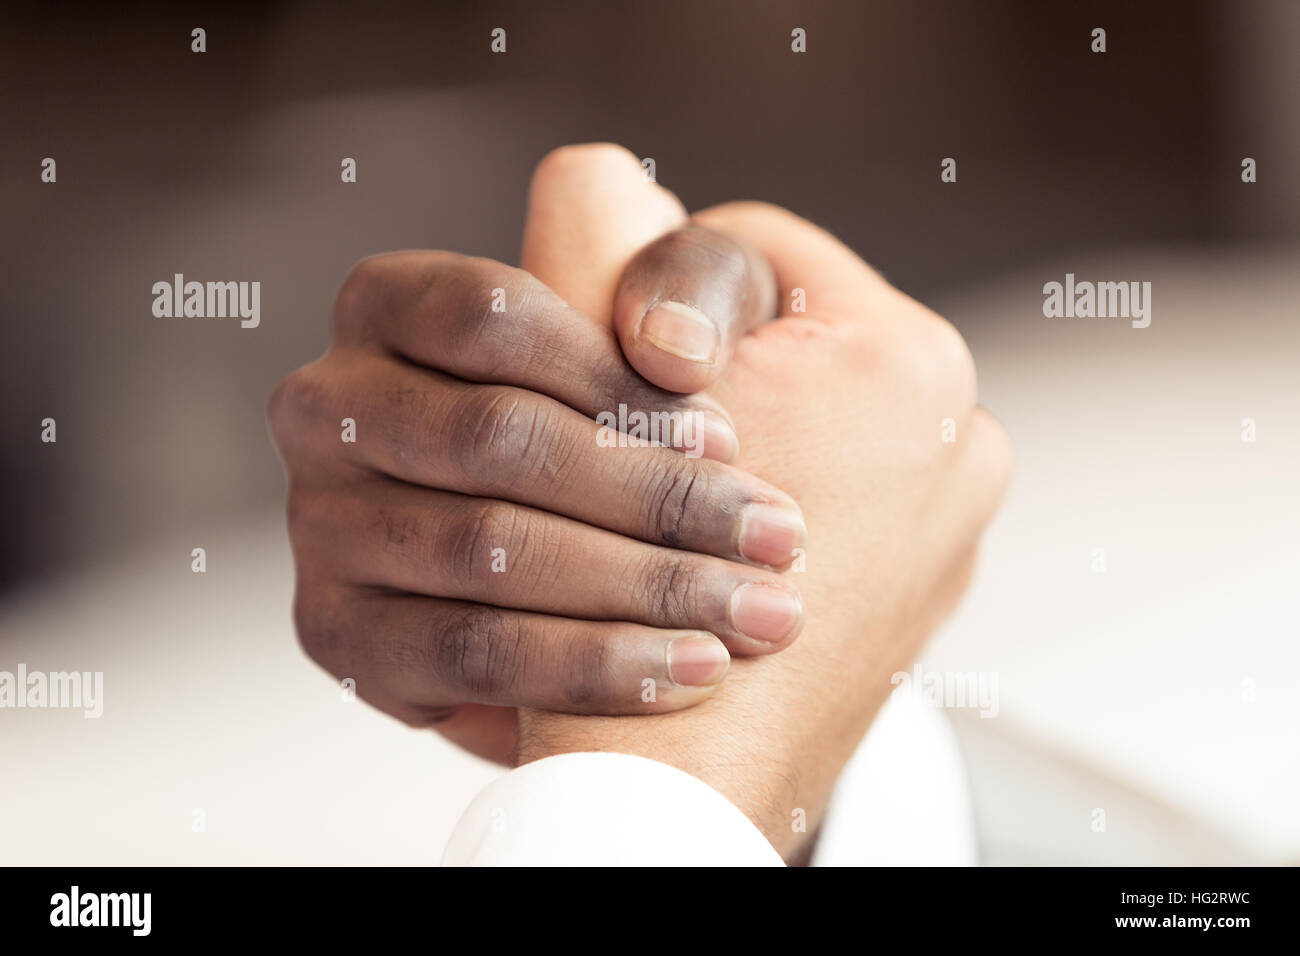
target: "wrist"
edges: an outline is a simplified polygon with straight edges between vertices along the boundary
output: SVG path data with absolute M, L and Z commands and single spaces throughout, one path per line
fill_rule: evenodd
M 687 772 L 711 787 L 744 813 L 788 862 L 806 856 L 807 843 L 820 817 L 820 810 L 802 810 L 798 771 L 791 759 L 773 751 L 774 734 L 764 740 L 752 735 L 719 734 L 715 723 L 706 740 L 688 719 L 692 711 L 640 717 L 595 717 L 522 710 L 519 716 L 519 744 L 515 762 L 520 765 L 563 753 L 590 752 L 626 753 L 657 761 Z

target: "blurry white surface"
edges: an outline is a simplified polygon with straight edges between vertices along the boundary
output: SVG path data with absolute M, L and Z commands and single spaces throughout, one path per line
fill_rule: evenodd
M 0 710 L 0 760 L 6 783 L 0 790 L 0 863 L 103 865 L 159 863 L 436 864 L 456 816 L 498 769 L 462 753 L 432 733 L 411 730 L 357 700 L 345 701 L 339 684 L 308 661 L 294 640 L 289 613 L 293 570 L 279 512 L 179 537 L 146 554 L 124 557 L 119 565 L 51 586 L 0 613 L 1 669 L 104 671 L 104 716 L 86 720 L 78 710 Z M 207 573 L 190 571 L 190 550 L 207 549 Z M 192 832 L 194 809 L 203 811 L 207 832 Z
M 1264 248 L 1226 255 L 1194 250 L 1161 254 L 1129 249 L 1049 261 L 956 299 L 930 303 L 963 328 L 979 365 L 981 401 L 1002 420 L 1016 443 L 1016 473 L 1002 513 L 986 539 L 980 571 L 968 599 L 925 654 L 930 669 L 999 673 L 1001 714 L 988 724 L 1107 774 L 1229 834 L 1250 851 L 1272 861 L 1300 855 L 1300 543 L 1300 248 Z M 1042 285 L 1071 272 L 1082 280 L 1152 280 L 1152 323 L 1142 330 L 1121 319 L 1048 319 L 1042 315 Z M 1094 802 L 1081 791 L 1071 818 L 1042 807 L 1043 828 L 1074 827 L 1088 835 Z M 1105 549 L 1106 572 L 1092 571 L 1093 548 Z M 1242 421 L 1256 421 L 1256 442 L 1242 442 Z

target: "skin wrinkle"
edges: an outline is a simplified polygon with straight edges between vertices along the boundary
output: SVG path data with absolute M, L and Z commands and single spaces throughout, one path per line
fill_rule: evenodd
M 494 541 L 504 537 L 509 546 L 513 544 L 514 519 L 517 512 L 512 509 L 507 520 L 512 523 L 505 533 L 498 524 L 495 513 L 498 506 L 490 502 L 475 505 L 476 510 L 471 512 L 472 518 L 457 531 L 454 545 L 450 550 L 453 561 L 453 578 L 466 586 L 476 578 L 476 570 Z
M 681 496 L 681 505 L 677 510 L 675 523 L 670 542 L 675 544 L 681 540 L 681 529 L 682 523 L 685 519 L 688 508 L 688 502 L 692 501 L 691 494 L 698 477 L 698 471 L 691 471 L 688 483 Z
M 524 441 L 521 456 L 530 463 L 529 480 L 535 481 L 547 474 L 554 478 L 554 471 L 550 463 L 552 456 L 545 452 L 553 452 L 561 439 L 552 440 L 548 447 L 544 444 L 540 454 L 537 448 L 549 430 L 545 427 L 549 422 L 549 415 L 544 406 L 539 406 L 530 417 L 528 433 Z
M 544 458 L 545 470 L 551 481 L 558 486 L 569 484 L 575 477 L 574 473 L 579 465 L 579 456 L 572 437 L 564 433 L 557 432 L 554 438 L 549 452 Z

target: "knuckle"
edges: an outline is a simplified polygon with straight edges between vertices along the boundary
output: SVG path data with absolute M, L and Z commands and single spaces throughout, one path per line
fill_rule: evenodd
M 494 701 L 513 692 L 524 677 L 526 648 L 519 617 L 482 605 L 463 605 L 435 625 L 430 637 L 432 667 L 440 679 L 474 698 Z
M 507 360 L 515 318 L 524 312 L 520 303 L 534 293 L 535 280 L 525 272 L 484 258 L 469 257 L 459 261 L 449 272 L 445 283 L 438 291 L 437 311 L 442 317 L 445 348 L 489 373 L 496 367 L 494 362 Z
M 500 388 L 475 391 L 457 416 L 453 427 L 455 446 L 463 450 L 462 462 L 471 481 L 489 487 L 513 487 L 531 476 L 537 462 L 546 459 L 545 437 L 549 431 L 549 415 L 544 406 L 519 390 Z
M 291 372 L 277 385 L 266 402 L 266 415 L 278 437 L 282 432 L 305 420 L 314 419 L 327 414 L 337 405 L 334 392 L 321 374 L 321 362 L 312 362 Z
M 319 362 L 313 362 L 294 371 L 277 385 L 270 395 L 267 405 L 267 418 L 274 441 L 282 453 L 291 451 L 295 445 L 294 438 L 306 424 L 323 419 L 331 414 L 337 403 L 335 395 L 320 373 Z
M 707 498 L 709 479 L 707 469 L 692 459 L 666 459 L 661 456 L 653 456 L 651 491 L 644 499 L 647 503 L 646 524 L 655 539 L 674 547 L 678 546 L 682 539 L 682 529 L 689 526 L 690 517 L 698 502 Z
M 332 673 L 347 640 L 341 623 L 344 619 L 342 603 L 331 595 L 330 588 L 300 583 L 295 592 L 292 610 L 292 618 L 300 647 L 309 658 Z
M 982 471 L 994 490 L 995 496 L 999 500 L 1009 484 L 1014 470 L 1014 450 L 1009 434 L 999 421 L 983 409 L 979 407 L 976 411 L 975 421 L 979 423 L 978 440 L 981 446 L 979 457 Z
M 335 330 L 347 328 L 364 321 L 378 307 L 383 303 L 391 277 L 388 254 L 365 257 L 354 265 L 345 278 L 336 296 L 333 311 Z
M 293 393 L 295 386 L 293 372 L 274 387 L 268 398 L 265 411 L 266 417 L 274 436 L 278 438 L 278 433 L 283 424 L 294 398 Z
M 480 582 L 492 580 L 495 576 L 490 573 L 490 556 L 494 548 L 503 548 L 509 554 L 515 554 L 518 549 L 519 539 L 526 536 L 526 528 L 521 534 L 521 521 L 526 524 L 523 513 L 512 505 L 501 502 L 475 502 L 456 516 L 450 533 L 444 536 L 434 536 L 432 545 L 440 550 L 451 574 L 461 586 L 468 587 Z
M 950 322 L 939 320 L 935 328 L 933 350 L 936 356 L 936 363 L 950 392 L 973 405 L 976 397 L 976 370 L 973 357 L 961 333 Z
M 309 598 L 301 587 L 296 591 L 292 607 L 292 618 L 296 635 L 300 645 L 310 658 L 315 659 L 314 649 L 318 645 L 317 616 Z
M 303 370 L 299 369 L 291 373 L 276 385 L 268 398 L 266 415 L 274 437 L 279 442 L 292 420 L 303 406 L 307 386 L 304 380 Z
M 608 704 L 613 683 L 611 654 L 605 640 L 580 630 L 564 643 L 563 681 L 561 694 L 566 705 L 578 710 L 597 709 Z
M 976 375 L 974 361 L 963 337 L 952 324 L 936 316 L 928 315 L 906 339 L 901 358 L 909 379 L 918 385 L 922 392 L 957 400 L 969 407 L 974 404 L 976 391 Z
M 323 521 L 333 514 L 333 510 L 323 505 L 322 494 L 296 481 L 290 483 L 286 494 L 285 505 L 288 530 L 291 539 L 295 539 L 320 526 Z
M 697 602 L 697 578 L 692 561 L 675 555 L 665 556 L 655 556 L 643 570 L 640 589 L 654 619 L 663 622 L 684 626 Z

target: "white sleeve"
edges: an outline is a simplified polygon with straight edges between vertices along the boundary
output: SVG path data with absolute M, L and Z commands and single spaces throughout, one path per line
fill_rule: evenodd
M 699 779 L 668 765 L 637 756 L 614 753 L 571 753 L 546 758 L 510 771 L 487 786 L 470 804 L 452 833 L 443 855 L 444 866 L 718 866 L 783 865 L 783 860 L 754 824 L 733 804 Z

